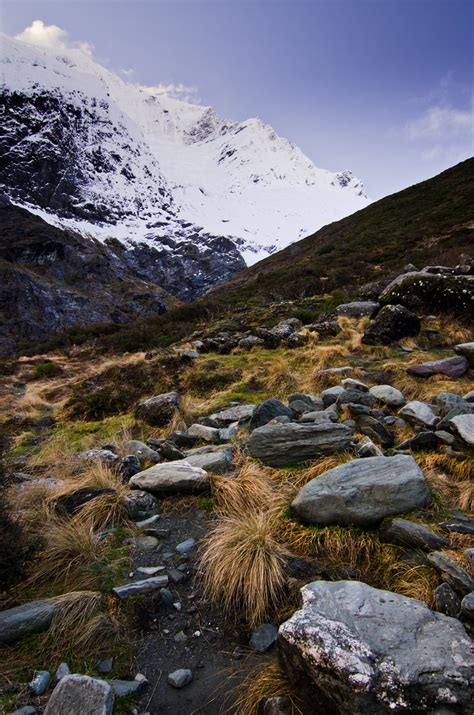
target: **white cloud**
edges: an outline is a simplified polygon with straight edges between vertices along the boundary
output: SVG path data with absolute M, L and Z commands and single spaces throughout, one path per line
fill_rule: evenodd
M 93 47 L 90 43 L 82 41 L 76 42 L 71 41 L 67 32 L 57 25 L 47 25 L 41 20 L 34 20 L 31 25 L 15 36 L 16 39 L 33 44 L 58 50 L 74 49 L 78 49 L 90 56 L 92 55 Z
M 151 95 L 162 95 L 167 96 L 184 101 L 198 104 L 200 101 L 198 94 L 198 89 L 195 87 L 185 85 L 181 83 L 161 83 L 154 86 L 146 86 L 140 85 L 141 90 Z
M 434 106 L 427 109 L 423 114 L 407 123 L 405 129 L 408 137 L 413 140 L 422 139 L 434 140 L 433 139 L 458 137 L 472 134 L 474 124 L 472 108 L 467 110 L 459 109 L 449 106 Z

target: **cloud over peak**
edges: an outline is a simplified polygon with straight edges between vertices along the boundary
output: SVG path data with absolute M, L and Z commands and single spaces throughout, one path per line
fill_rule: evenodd
M 37 19 L 32 22 L 31 25 L 15 36 L 15 39 L 56 50 L 79 49 L 89 56 L 92 56 L 93 47 L 90 43 L 82 41 L 78 42 L 71 41 L 68 32 L 56 25 L 47 25 L 41 20 Z

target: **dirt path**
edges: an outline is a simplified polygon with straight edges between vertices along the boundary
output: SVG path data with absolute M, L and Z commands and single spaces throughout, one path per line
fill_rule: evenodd
M 170 578 L 169 589 L 173 595 L 173 604 L 165 606 L 158 596 L 138 607 L 138 618 L 143 633 L 136 645 L 136 670 L 146 675 L 150 683 L 142 698 L 141 704 L 144 710 L 152 715 L 191 715 L 198 712 L 207 715 L 234 712 L 233 704 L 238 696 L 242 681 L 251 668 L 265 660 L 267 656 L 252 653 L 248 648 L 249 632 L 241 625 L 227 621 L 221 611 L 213 607 L 203 596 L 196 579 L 198 542 L 205 535 L 208 518 L 204 512 L 196 510 L 171 511 L 156 522 L 156 527 L 162 534 L 159 547 L 151 550 L 135 549 L 132 580 L 147 577 L 136 570 L 140 566 L 166 566 L 164 573 L 182 579 L 178 584 Z M 174 688 L 167 683 L 167 675 L 180 668 L 193 670 L 193 682 L 181 689 Z M 175 550 L 175 546 L 191 538 L 197 543 L 187 554 L 181 555 Z

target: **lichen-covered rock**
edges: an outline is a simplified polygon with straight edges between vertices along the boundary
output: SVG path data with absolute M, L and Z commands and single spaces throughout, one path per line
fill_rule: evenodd
M 340 424 L 334 424 L 329 422 L 321 424 L 307 423 L 295 423 L 266 425 L 253 431 L 247 445 L 250 455 L 268 465 L 273 467 L 292 466 L 320 456 L 334 453 L 348 448 L 351 441 L 352 432 L 347 426 Z
M 356 459 L 334 468 L 307 483 L 300 491 L 292 503 L 292 512 L 304 522 L 319 525 L 330 525 L 334 524 L 368 526 L 376 525 L 385 517 L 399 514 L 428 505 L 430 498 L 430 490 L 421 470 L 414 459 L 408 455 L 398 455 L 391 457 L 371 457 Z
M 377 314 L 367 328 L 362 339 L 362 343 L 371 345 L 382 344 L 388 344 L 406 337 L 415 337 L 419 333 L 421 325 L 418 317 L 408 309 L 402 305 L 397 304 L 395 305 L 385 305 Z
M 335 311 L 338 316 L 352 317 L 353 318 L 362 317 L 366 316 L 371 317 L 380 305 L 376 302 L 372 301 L 354 301 L 349 303 L 341 304 L 337 307 Z
M 278 640 L 279 656 L 288 675 L 309 711 L 329 715 L 387 715 L 391 713 L 427 712 L 434 713 L 472 713 L 472 688 L 474 684 L 474 658 L 472 644 L 461 622 L 429 609 L 425 603 L 390 592 L 376 589 L 357 581 L 332 582 L 318 581 L 302 587 L 303 606 L 287 621 L 280 626 Z
M 459 315 L 473 316 L 474 312 L 474 275 L 433 274 L 424 270 L 400 275 L 383 290 L 379 297 L 379 301 L 384 304 L 401 304 L 413 310 L 421 308 L 436 312 L 440 311 L 444 312 L 453 311 Z
M 148 399 L 139 403 L 135 411 L 135 416 L 150 425 L 159 427 L 164 426 L 170 421 L 179 405 L 180 401 L 180 396 L 175 392 L 161 394 Z
M 62 678 L 54 690 L 44 711 L 45 715 L 112 715 L 115 697 L 112 688 L 106 681 L 83 675 L 72 674 Z

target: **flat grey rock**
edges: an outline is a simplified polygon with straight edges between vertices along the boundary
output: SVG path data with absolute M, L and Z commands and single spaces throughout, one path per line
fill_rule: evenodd
M 335 311 L 337 316 L 353 317 L 355 318 L 368 316 L 370 318 L 379 307 L 379 303 L 372 301 L 353 301 L 353 302 L 342 304 L 336 307 Z
M 390 407 L 400 407 L 404 405 L 406 401 L 402 392 L 396 388 L 390 385 L 376 385 L 371 387 L 369 391 L 377 401 Z
M 143 683 L 139 681 L 135 680 L 132 681 L 115 679 L 111 679 L 107 681 L 113 691 L 115 696 L 119 697 L 123 697 L 127 695 L 133 695 L 138 693 L 143 687 Z
M 338 385 L 326 389 L 321 392 L 321 397 L 323 401 L 324 407 L 327 407 L 333 404 L 335 404 L 340 394 L 344 392 L 344 388 L 340 385 Z M 327 372 L 326 370 L 322 372 Z
M 211 418 L 217 422 L 222 423 L 225 425 L 238 421 L 247 420 L 251 418 L 255 409 L 255 405 L 243 404 L 245 405 L 237 405 L 218 412 L 211 415 Z
M 151 491 L 160 494 L 191 493 L 197 493 L 205 491 L 209 488 L 209 481 L 207 472 L 199 467 L 193 465 L 186 460 L 178 460 L 172 462 L 155 465 L 143 471 L 132 477 L 129 481 L 130 486 Z
M 168 585 L 168 575 L 161 575 L 146 579 L 132 582 L 119 586 L 113 588 L 112 591 L 120 600 L 126 600 L 131 596 L 148 593 L 158 590 Z
M 446 582 L 456 591 L 464 595 L 474 590 L 474 581 L 460 564 L 456 561 L 442 552 L 435 551 L 428 554 L 427 558 L 430 564 L 439 571 L 442 579 Z
M 64 677 L 55 688 L 44 711 L 44 715 L 112 715 L 115 697 L 111 687 L 108 683 L 102 680 L 83 675 L 72 674 Z
M 448 548 L 450 543 L 448 539 L 437 534 L 427 527 L 412 521 L 400 518 L 395 518 L 383 522 L 380 529 L 380 536 L 381 540 L 407 547 L 429 551 L 446 548 Z
M 223 473 L 227 471 L 232 467 L 233 461 L 232 449 L 221 449 L 201 453 L 189 454 L 186 455 L 185 460 L 194 467 L 198 467 L 209 473 Z
M 249 644 L 252 649 L 261 653 L 267 652 L 276 642 L 278 633 L 278 627 L 273 624 L 265 623 L 257 627 L 251 636 Z
M 435 426 L 438 421 L 438 418 L 431 406 L 427 403 L 415 400 L 409 402 L 399 410 L 398 415 L 411 424 L 429 429 Z
M 352 432 L 346 425 L 328 423 L 314 424 L 289 423 L 285 424 L 266 425 L 253 431 L 248 441 L 247 446 L 249 454 L 267 465 L 275 467 L 289 466 L 301 463 L 314 458 L 334 453 L 348 448 L 351 442 Z
M 471 368 L 474 368 L 474 342 L 468 342 L 466 343 L 459 344 L 454 347 L 456 354 L 465 357 L 468 361 Z
M 127 454 L 137 457 L 141 463 L 150 462 L 154 464 L 160 462 L 160 456 L 158 452 L 139 440 L 130 440 L 124 443 L 124 448 Z
M 221 441 L 219 428 L 206 426 L 201 424 L 192 424 L 188 429 L 188 434 L 193 437 L 196 437 L 207 442 L 214 443 L 218 443 Z
M 474 414 L 461 414 L 463 415 L 458 415 L 449 420 L 450 425 L 461 438 L 470 446 L 474 446 Z
M 56 607 L 52 601 L 46 600 L 34 601 L 6 610 L 0 612 L 0 643 L 11 643 L 28 635 L 40 632 L 48 629 L 51 623 Z
M 397 455 L 392 457 L 371 457 L 353 460 L 330 470 L 312 480 L 301 489 L 292 503 L 292 512 L 304 522 L 321 525 L 351 525 L 370 526 L 378 524 L 385 517 L 399 514 L 426 506 L 430 500 L 430 490 L 421 470 L 414 459 L 408 455 Z
M 471 641 L 460 621 L 429 610 L 425 603 L 390 592 L 376 589 L 357 581 L 332 582 L 318 581 L 302 587 L 303 607 L 279 628 L 278 646 L 280 658 L 291 681 L 299 684 L 299 692 L 309 713 L 353 713 L 359 715 L 387 715 L 394 712 L 472 713 L 472 689 L 474 685 L 474 659 Z

